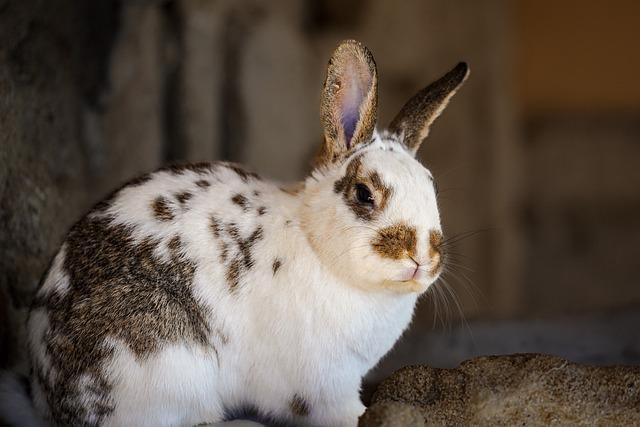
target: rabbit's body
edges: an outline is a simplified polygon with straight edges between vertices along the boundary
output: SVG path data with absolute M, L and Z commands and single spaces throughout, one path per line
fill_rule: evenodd
M 292 192 L 228 162 L 165 168 L 131 182 L 96 207 L 72 228 L 39 288 L 28 320 L 32 399 L 39 413 L 54 425 L 119 426 L 177 426 L 221 421 L 247 409 L 264 418 L 295 425 L 324 426 L 354 426 L 364 409 L 358 397 L 361 379 L 393 345 L 410 321 L 417 297 L 436 280 L 442 269 L 440 222 L 432 176 L 413 156 L 431 124 L 468 74 L 463 63 L 410 100 L 386 133 L 375 131 L 377 76 L 373 59 L 364 46 L 349 40 L 337 49 L 329 65 L 322 101 L 325 141 L 312 175 Z
M 339 425 L 346 409 L 354 418 L 363 411 L 358 394 L 361 377 L 387 352 L 409 322 L 417 294 L 375 294 L 346 286 L 320 263 L 300 226 L 301 199 L 230 164 L 216 163 L 189 168 L 163 170 L 122 189 L 73 228 L 38 293 L 29 324 L 35 376 L 32 388 L 38 408 L 69 424 L 78 425 L 104 421 L 104 425 L 188 425 L 222 420 L 226 413 L 248 405 L 280 420 L 300 418 L 314 425 Z M 146 303 L 139 313 L 132 301 L 136 292 Z

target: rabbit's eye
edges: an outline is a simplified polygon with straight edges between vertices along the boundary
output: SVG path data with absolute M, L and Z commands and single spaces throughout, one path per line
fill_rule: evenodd
M 360 204 L 367 205 L 373 207 L 374 203 L 374 199 L 371 192 L 367 186 L 359 183 L 360 184 L 356 184 L 356 198 Z

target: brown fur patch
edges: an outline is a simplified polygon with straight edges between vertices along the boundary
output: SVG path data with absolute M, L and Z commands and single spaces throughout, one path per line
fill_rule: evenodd
M 275 259 L 272 266 L 273 273 L 274 277 L 275 275 L 282 265 L 282 261 L 279 259 Z
M 250 207 L 248 206 L 250 205 L 249 201 L 244 195 L 240 194 L 237 194 L 232 197 L 231 201 L 235 204 L 241 207 L 244 212 L 248 211 Z
M 171 164 L 163 167 L 158 170 L 161 171 L 169 172 L 173 174 L 178 175 L 182 174 L 186 171 L 191 171 L 199 174 L 201 173 L 210 172 L 214 170 L 217 164 L 216 163 L 202 162 L 195 163 Z
M 260 216 L 264 215 L 267 211 L 267 208 L 263 206 L 260 206 L 257 210 L 258 215 Z
M 206 188 L 210 186 L 211 185 L 209 181 L 204 179 L 200 179 L 195 182 L 196 185 L 201 188 Z
M 374 251 L 384 258 L 397 259 L 401 259 L 407 256 L 415 256 L 417 241 L 416 232 L 415 228 L 404 224 L 397 224 L 380 229 L 371 243 Z
M 437 230 L 431 230 L 429 236 L 430 247 L 429 248 L 429 256 L 431 260 L 432 266 L 429 271 L 430 275 L 435 275 L 442 266 L 442 257 L 440 249 L 440 244 L 441 246 L 443 240 L 443 236 L 441 232 Z
M 210 224 L 209 226 L 215 238 L 219 238 L 222 228 L 221 229 L 221 224 L 217 218 L 215 216 L 211 215 L 210 220 Z
M 257 180 L 261 180 L 261 177 L 257 173 L 246 170 L 240 165 L 235 163 L 229 162 L 222 162 L 221 164 L 225 167 L 231 170 L 237 174 L 241 178 L 243 182 L 247 182 L 251 179 Z
M 176 200 L 182 205 L 186 204 L 193 196 L 193 194 L 187 191 L 182 192 L 178 193 L 175 196 Z
M 310 415 L 310 408 L 308 404 L 304 398 L 297 394 L 295 394 L 292 398 L 289 405 L 291 411 L 294 416 L 298 416 L 302 417 Z
M 367 221 L 373 220 L 377 215 L 385 209 L 394 191 L 384 183 L 378 173 L 374 171 L 367 173 L 362 173 L 362 153 L 353 158 L 349 163 L 344 177 L 334 183 L 334 191 L 342 194 L 345 202 L 358 218 Z M 366 185 L 372 192 L 375 202 L 373 207 L 359 203 L 356 198 L 356 194 L 355 186 L 359 183 Z
M 154 199 L 151 206 L 154 217 L 160 221 L 170 221 L 174 219 L 174 215 L 171 209 L 169 201 L 163 196 L 159 196 Z
M 69 287 L 63 296 L 56 292 L 38 292 L 32 310 L 46 310 L 49 316 L 50 327 L 43 338 L 51 364 L 56 373 L 54 378 L 33 358 L 35 372 L 57 425 L 84 425 L 89 416 L 96 416 L 96 425 L 114 409 L 110 395 L 111 385 L 103 375 L 102 368 L 114 351 L 104 342 L 108 338 L 114 338 L 125 343 L 138 358 L 144 358 L 158 350 L 165 342 L 190 342 L 209 347 L 210 330 L 207 321 L 208 310 L 194 299 L 190 289 L 196 267 L 191 261 L 180 256 L 181 240 L 175 235 L 168 243 L 172 258 L 170 262 L 164 262 L 155 257 L 154 250 L 160 242 L 149 238 L 137 244 L 131 239 L 131 228 L 111 224 L 107 217 L 86 217 L 72 228 L 67 238 L 64 268 L 69 279 Z M 81 376 L 90 382 L 90 392 L 80 390 L 78 381 Z
M 246 238 L 241 235 L 240 231 L 235 223 L 224 224 L 213 216 L 210 217 L 210 228 L 214 236 L 218 242 L 221 262 L 226 266 L 227 270 L 225 275 L 231 292 L 236 291 L 243 273 L 251 269 L 254 264 L 254 260 L 252 252 L 253 246 L 259 241 L 263 239 L 263 230 L 260 225 Z

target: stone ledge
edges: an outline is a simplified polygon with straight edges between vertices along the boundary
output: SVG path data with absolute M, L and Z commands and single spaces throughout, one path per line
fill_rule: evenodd
M 360 419 L 359 427 L 426 426 L 430 425 L 447 426 L 476 425 L 506 426 L 515 425 L 640 425 L 640 367 L 622 366 L 598 367 L 575 364 L 557 357 L 533 354 L 481 357 L 465 361 L 457 369 L 437 369 L 424 366 L 403 367 L 381 383 L 373 396 L 372 404 Z

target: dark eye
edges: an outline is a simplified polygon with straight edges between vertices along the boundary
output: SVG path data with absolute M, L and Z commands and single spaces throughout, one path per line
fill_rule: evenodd
M 359 203 L 366 205 L 373 206 L 374 200 L 371 192 L 367 186 L 363 184 L 356 184 L 356 197 Z

